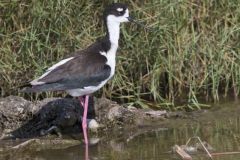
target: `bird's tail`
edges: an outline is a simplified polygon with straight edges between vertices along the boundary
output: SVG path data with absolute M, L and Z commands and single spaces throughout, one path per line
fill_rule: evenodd
M 27 92 L 25 93 L 35 92 L 32 85 L 28 82 L 26 83 L 21 85 L 14 88 L 21 92 Z
M 62 84 L 54 83 L 49 83 L 51 84 L 34 85 L 29 84 L 27 85 L 23 85 L 21 91 L 22 92 L 28 93 L 37 92 L 52 91 L 58 91 L 65 90 L 64 86 L 60 85 Z
M 41 92 L 42 90 L 37 86 L 33 86 L 29 85 L 31 86 L 25 86 L 19 91 L 22 92 L 28 93 L 37 92 Z

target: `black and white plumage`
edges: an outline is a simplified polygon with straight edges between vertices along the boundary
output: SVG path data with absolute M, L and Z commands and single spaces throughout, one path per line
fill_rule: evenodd
M 109 58 L 101 53 L 108 53 L 108 50 L 110 50 L 110 47 L 104 49 L 105 45 L 104 40 L 99 40 L 101 41 L 95 43 L 86 49 L 81 51 L 76 52 L 75 55 L 65 59 L 54 65 L 48 69 L 46 73 L 45 73 L 40 77 L 30 82 L 33 87 L 26 90 L 31 92 L 32 91 L 36 92 L 43 91 L 48 91 L 65 90 L 73 96 L 80 96 L 90 94 L 100 88 L 106 80 L 110 79 L 114 72 L 115 68 L 115 63 L 110 66 L 108 62 L 113 56 L 115 59 L 115 55 L 108 55 L 112 57 Z
M 115 72 L 116 58 L 116 54 L 117 50 L 120 31 L 120 23 L 132 21 L 132 20 L 129 16 L 129 12 L 127 6 L 124 4 L 118 3 L 114 3 L 106 8 L 104 12 L 104 23 L 107 29 L 106 36 L 99 40 L 94 43 L 87 48 L 81 51 L 77 51 L 67 58 L 59 62 L 48 69 L 43 75 L 36 79 L 30 82 L 31 87 L 27 87 L 22 91 L 29 92 L 56 91 L 61 90 L 67 91 L 71 95 L 75 97 L 79 97 L 80 102 L 84 108 L 82 124 L 84 135 L 85 144 L 88 144 L 87 131 L 86 133 L 87 124 L 86 120 L 87 116 L 89 94 L 93 93 L 103 87 L 109 79 L 113 76 Z M 83 97 L 81 96 L 85 96 L 85 101 Z
M 129 22 L 129 13 L 126 5 L 118 3 L 115 3 L 106 8 L 104 15 L 104 21 L 107 28 L 107 32 L 106 36 L 92 44 L 86 49 L 73 53 L 73 55 L 66 58 L 51 67 L 40 77 L 30 82 L 32 86 L 31 88 L 25 88 L 25 92 L 36 92 L 49 91 L 66 90 L 70 95 L 75 96 L 81 96 L 90 94 L 96 91 L 102 87 L 114 74 L 115 70 L 115 61 L 116 53 L 118 46 L 118 42 L 120 30 L 120 22 Z

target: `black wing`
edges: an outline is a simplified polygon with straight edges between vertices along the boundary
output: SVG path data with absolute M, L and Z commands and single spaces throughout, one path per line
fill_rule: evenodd
M 39 79 L 35 80 L 35 84 L 33 83 L 32 82 L 32 87 L 28 88 L 26 88 L 22 91 L 29 92 L 52 91 L 61 90 L 66 90 L 70 89 L 83 88 L 87 86 L 96 86 L 106 79 L 110 76 L 111 69 L 110 66 L 106 65 L 107 60 L 106 57 L 98 53 L 82 53 L 84 54 L 79 54 L 72 59 L 50 71 L 47 75 Z

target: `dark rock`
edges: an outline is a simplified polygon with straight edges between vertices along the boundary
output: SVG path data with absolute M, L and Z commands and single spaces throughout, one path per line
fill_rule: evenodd
M 2 138 L 28 138 L 41 136 L 49 134 L 54 133 L 60 136 L 63 134 L 67 134 L 78 133 L 82 131 L 81 124 L 81 118 L 83 111 L 83 107 L 81 107 L 79 101 L 73 98 L 48 98 L 41 101 L 35 102 L 31 102 L 24 99 L 20 97 L 12 96 L 0 99 L 0 135 L 2 135 Z M 117 103 L 104 98 L 96 99 L 98 98 L 91 98 L 89 106 L 88 119 L 92 119 L 94 118 L 99 122 L 102 127 L 106 129 L 110 129 L 117 126 L 118 127 L 133 125 L 142 125 L 153 118 L 161 119 L 160 117 L 166 113 L 164 112 L 148 110 L 148 112 L 143 110 L 134 108 L 126 108 L 117 104 Z

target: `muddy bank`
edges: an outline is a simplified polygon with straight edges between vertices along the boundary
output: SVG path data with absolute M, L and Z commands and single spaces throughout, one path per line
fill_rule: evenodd
M 82 132 L 81 131 L 81 117 L 83 110 L 79 105 L 80 105 L 78 100 L 73 98 L 50 98 L 35 102 L 27 101 L 21 97 L 13 96 L 0 99 L 0 133 L 1 139 L 29 138 L 41 136 L 55 135 L 59 136 Z M 90 129 L 103 131 L 110 130 L 114 128 L 123 128 L 131 126 L 138 127 L 144 126 L 150 124 L 154 121 L 162 122 L 171 117 L 183 117 L 187 115 L 178 113 L 171 113 L 164 111 L 157 111 L 142 109 L 137 109 L 133 107 L 124 107 L 117 104 L 117 103 L 104 98 L 99 99 L 91 97 L 88 116 Z M 93 124 L 91 120 L 95 119 Z
M 224 107 L 215 106 L 210 110 L 205 110 L 190 112 L 175 112 L 157 111 L 124 107 L 106 99 L 95 99 L 95 102 L 91 101 L 91 111 L 88 118 L 95 118 L 99 125 L 98 132 L 89 132 L 89 148 L 82 143 L 83 138 L 81 132 L 81 119 L 79 115 L 82 111 L 79 107 L 78 101 L 74 99 L 62 98 L 46 99 L 35 103 L 27 101 L 19 97 L 10 97 L 0 99 L 1 127 L 2 138 L 12 138 L 5 140 L 0 140 L 0 159 L 60 159 L 108 159 L 112 156 L 121 159 L 152 159 L 177 159 L 175 154 L 169 153 L 175 144 L 185 144 L 191 136 L 199 136 L 203 140 L 210 143 L 217 151 L 239 151 L 235 135 L 239 135 L 239 117 L 240 111 L 239 102 L 232 102 L 229 104 L 219 105 Z M 52 131 L 44 135 L 48 129 L 52 127 Z

